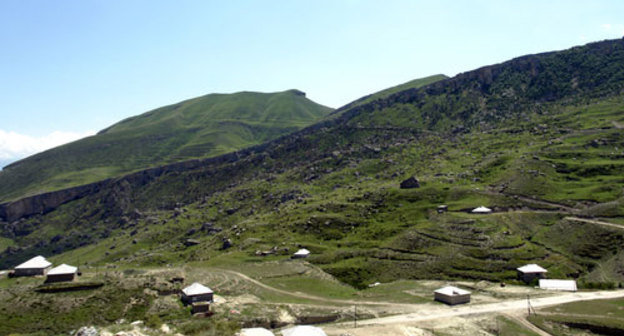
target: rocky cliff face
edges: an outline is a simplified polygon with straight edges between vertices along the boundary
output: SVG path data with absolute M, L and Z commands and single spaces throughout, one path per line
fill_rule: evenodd
M 109 180 L 99 182 L 68 189 L 38 195 L 22 199 L 12 202 L 0 204 L 0 219 L 7 221 L 14 221 L 24 217 L 36 214 L 43 214 L 55 209 L 59 206 L 70 201 L 83 197 L 88 194 L 92 193 L 106 185 Z
M 18 220 L 22 218 L 37 214 L 44 214 L 57 208 L 58 206 L 83 197 L 94 194 L 105 188 L 113 188 L 120 185 L 127 184 L 134 186 L 139 186 L 144 185 L 164 174 L 174 172 L 189 170 L 213 163 L 233 161 L 238 160 L 238 156 L 244 153 L 232 153 L 213 158 L 202 160 L 192 160 L 148 169 L 127 175 L 120 178 L 103 180 L 98 182 L 62 190 L 46 193 L 24 198 L 16 201 L 0 204 L 0 219 L 8 222 Z

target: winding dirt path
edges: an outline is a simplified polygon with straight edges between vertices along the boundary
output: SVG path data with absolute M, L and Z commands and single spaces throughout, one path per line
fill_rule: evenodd
M 293 292 L 276 288 L 263 283 L 248 276 L 242 273 L 230 270 L 222 269 L 215 269 L 215 270 L 239 277 L 257 286 L 274 292 L 299 298 L 317 301 L 321 301 L 327 303 L 333 303 L 347 305 L 364 305 L 385 306 L 389 306 L 409 308 L 411 310 L 416 310 L 414 309 L 420 305 L 414 304 L 410 304 L 390 302 L 378 301 L 343 300 L 339 299 L 332 299 L 299 292 Z
M 564 218 L 566 220 L 581 222 L 598 225 L 605 226 L 613 228 L 622 229 L 624 230 L 624 225 L 615 224 L 613 223 L 596 220 L 587 219 L 569 216 Z
M 574 213 L 578 211 L 578 209 L 559 203 L 548 201 L 546 200 L 533 198 L 525 196 L 500 193 L 503 195 L 510 197 L 516 198 L 520 200 L 524 201 L 528 203 L 533 203 L 558 208 L 565 212 Z
M 549 201 L 518 195 L 508 194 L 503 192 L 499 192 L 494 190 L 488 190 L 484 192 L 487 194 L 505 196 L 509 197 L 513 197 L 524 201 L 530 203 L 540 204 L 555 207 L 559 209 L 559 212 L 566 213 L 572 215 L 578 213 L 579 209 L 574 208 L 566 205 Z M 578 217 L 574 216 L 567 216 L 563 218 L 566 220 L 598 225 L 619 229 L 624 229 L 624 225 L 617 224 L 603 221 L 583 218 Z M 534 213 L 549 212 L 553 212 L 549 210 L 548 211 L 532 209 L 530 212 Z M 521 210 L 519 211 L 506 211 L 509 212 L 526 212 Z
M 573 214 L 579 211 L 579 209 L 574 208 L 564 204 L 554 202 L 536 198 L 521 195 L 511 194 L 494 190 L 492 189 L 488 189 L 483 191 L 483 193 L 491 195 L 503 196 L 517 199 L 529 203 L 538 204 L 549 207 L 558 208 L 560 211 Z

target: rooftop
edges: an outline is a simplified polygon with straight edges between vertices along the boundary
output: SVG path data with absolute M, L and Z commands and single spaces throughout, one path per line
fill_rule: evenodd
M 296 252 L 295 251 L 295 255 L 306 255 L 310 254 L 310 251 L 306 249 L 301 249 Z
M 77 272 L 77 267 L 71 266 L 66 264 L 62 264 L 50 270 L 47 274 L 48 275 L 73 274 Z
M 452 286 L 448 286 L 435 290 L 434 293 L 437 293 L 451 296 L 462 295 L 471 294 L 471 292 Z
M 282 330 L 282 335 L 285 336 L 327 336 L 325 332 L 320 328 L 312 326 L 296 326 L 294 327 Z
M 243 336 L 274 336 L 274 333 L 264 328 L 243 328 L 241 331 L 240 335 Z
M 489 213 L 493 211 L 491 209 L 484 206 L 480 206 L 472 210 L 472 213 Z
M 536 264 L 528 264 L 521 267 L 517 268 L 517 270 L 523 273 L 545 273 L 548 271 L 547 270 Z
M 183 289 L 182 292 L 187 296 L 192 296 L 196 295 L 209 294 L 214 292 L 209 288 L 203 285 L 196 282 L 189 286 Z
M 42 256 L 36 256 L 25 262 L 15 267 L 15 269 L 21 269 L 40 268 L 46 268 L 52 265 L 53 264 L 48 261 Z

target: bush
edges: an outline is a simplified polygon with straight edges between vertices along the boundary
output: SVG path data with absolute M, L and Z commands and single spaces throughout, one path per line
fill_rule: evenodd
M 145 325 L 150 328 L 155 329 L 156 329 L 160 328 L 163 323 L 162 319 L 157 315 L 155 314 L 151 314 L 153 315 L 148 315 L 145 320 Z
M 615 289 L 617 284 L 613 282 L 600 282 L 584 281 L 579 283 L 579 288 L 586 289 L 597 289 L 604 290 Z

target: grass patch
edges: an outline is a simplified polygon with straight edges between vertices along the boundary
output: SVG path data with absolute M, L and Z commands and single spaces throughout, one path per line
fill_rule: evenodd
M 496 335 L 515 336 L 540 336 L 531 330 L 529 330 L 525 327 L 512 319 L 508 318 L 504 316 L 496 316 Z
M 612 299 L 608 300 L 596 300 L 570 303 L 538 310 L 538 316 L 530 316 L 530 321 L 545 330 L 554 335 L 569 335 L 571 330 L 582 331 L 588 331 L 602 335 L 620 335 L 624 333 L 624 299 Z

